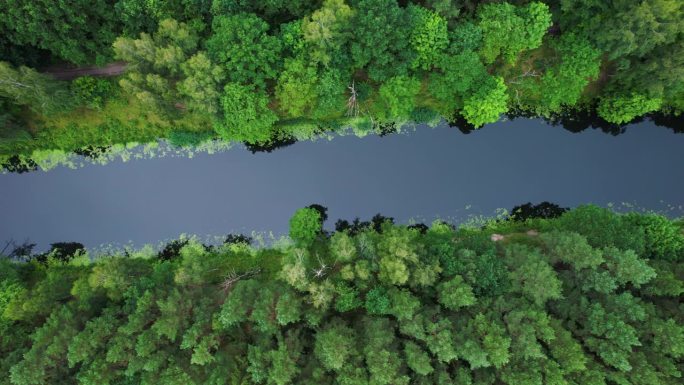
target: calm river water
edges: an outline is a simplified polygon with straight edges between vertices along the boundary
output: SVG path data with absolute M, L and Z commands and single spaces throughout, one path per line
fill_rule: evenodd
M 592 129 L 575 134 L 537 120 L 519 119 L 490 125 L 468 135 L 446 125 L 435 128 L 421 127 L 409 134 L 361 138 L 346 136 L 329 141 L 302 142 L 268 153 L 253 154 L 241 147 L 213 155 L 201 154 L 192 159 L 171 157 L 125 162 L 115 161 L 105 166 L 91 165 L 76 170 L 61 167 L 47 172 L 0 175 L 0 242 L 12 238 L 17 241 L 29 239 L 44 251 L 52 241 L 77 241 L 90 247 L 131 242 L 136 246 L 176 238 L 179 234 L 220 235 L 272 230 L 276 235 L 286 234 L 289 216 L 298 208 L 317 202 L 329 208 L 329 229 L 337 218 L 352 219 L 357 216 L 367 220 L 378 212 L 405 224 L 411 219 L 429 222 L 437 218 L 459 221 L 471 214 L 492 214 L 496 208 L 509 208 L 529 201 L 536 203 L 546 200 L 570 207 L 585 203 L 631 202 L 642 208 L 660 210 L 666 205 L 684 205 L 684 136 L 646 122 L 629 126 L 625 134 L 614 137 Z

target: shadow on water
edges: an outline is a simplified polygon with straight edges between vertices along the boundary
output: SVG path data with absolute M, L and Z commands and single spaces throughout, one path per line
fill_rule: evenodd
M 608 122 L 602 118 L 598 116 L 594 109 L 585 109 L 577 111 L 570 111 L 554 114 L 549 117 L 539 118 L 543 121 L 555 127 L 559 126 L 572 133 L 579 133 L 589 129 L 599 129 L 603 132 L 615 136 L 626 133 L 627 126 L 647 121 L 652 121 L 656 126 L 672 129 L 674 133 L 684 133 L 684 115 L 677 116 L 660 113 L 656 113 L 637 118 L 627 123 L 620 125 Z M 462 116 L 458 115 L 447 122 L 450 127 L 455 127 L 464 134 L 469 134 L 478 129 L 468 122 Z M 522 111 L 515 111 L 507 113 L 506 117 L 510 120 L 521 119 L 537 119 L 539 117 L 533 113 Z
M 640 117 L 621 125 L 610 123 L 599 117 L 594 109 L 584 109 L 575 111 L 568 111 L 541 118 L 533 113 L 522 111 L 511 111 L 506 116 L 508 120 L 523 119 L 539 119 L 555 127 L 559 126 L 572 133 L 579 133 L 589 129 L 598 129 L 607 134 L 615 136 L 626 133 L 627 126 L 646 121 L 651 121 L 657 126 L 671 129 L 675 133 L 684 133 L 684 115 L 675 116 L 671 114 L 655 113 Z M 298 142 L 296 138 L 279 133 L 267 143 L 244 143 L 245 148 L 252 153 L 269 153 L 292 145 Z M 15 155 L 0 165 L 0 170 L 12 173 L 25 173 L 38 170 L 38 165 L 32 159 L 20 157 Z M 72 151 L 77 155 L 94 160 L 102 158 L 111 147 L 105 146 L 87 146 Z M 454 127 L 466 135 L 479 129 L 466 121 L 463 116 L 457 114 L 454 118 L 447 120 L 448 127 Z M 374 129 L 379 136 L 384 137 L 401 131 L 395 122 L 376 123 Z M 326 132 L 321 126 L 313 134 L 320 134 Z

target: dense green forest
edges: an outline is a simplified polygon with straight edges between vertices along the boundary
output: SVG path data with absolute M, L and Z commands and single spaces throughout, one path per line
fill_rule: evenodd
M 164 137 L 177 146 L 189 146 L 213 138 L 263 145 L 306 138 L 351 126 L 359 133 L 381 131 L 409 122 L 435 122 L 441 118 L 477 127 L 497 120 L 505 112 L 552 118 L 590 111 L 609 124 L 622 124 L 654 111 L 675 116 L 684 111 L 684 3 L 679 0 L 548 0 L 542 1 L 408 0 L 168 0 L 72 0 L 68 1 L 4 0 L 0 6 L 0 163 L 20 165 L 24 162 L 86 147 L 97 148 L 114 144 L 147 143 Z M 127 62 L 125 73 L 112 77 L 83 76 L 59 81 L 61 70 L 77 66 L 101 65 Z
M 650 214 L 620 214 L 591 205 L 563 212 L 551 207 L 524 207 L 511 217 L 457 228 L 440 221 L 425 225 L 400 226 L 377 215 L 372 222 L 338 221 L 335 233 L 321 230 L 326 211 L 314 206 L 298 210 L 290 220 L 290 240 L 267 247 L 251 248 L 249 238 L 231 235 L 223 246 L 206 246 L 194 240 L 174 241 L 158 253 L 134 252 L 91 259 L 82 250 L 23 258 L 20 251 L 0 261 L 0 383 L 20 385 L 69 384 L 117 385 L 148 384 L 208 384 L 396 385 L 407 384 L 492 385 L 656 385 L 681 384 L 684 367 L 684 246 L 683 223 Z

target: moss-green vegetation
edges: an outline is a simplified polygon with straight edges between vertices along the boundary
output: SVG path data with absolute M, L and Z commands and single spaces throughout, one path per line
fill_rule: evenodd
M 359 134 L 420 119 L 434 120 L 436 113 L 451 121 L 464 121 L 476 127 L 495 121 L 507 111 L 548 117 L 595 109 L 604 120 L 619 125 L 653 111 L 679 115 L 684 108 L 683 49 L 684 11 L 679 0 L 618 1 L 576 0 L 512 1 L 508 2 L 429 0 L 399 1 L 393 0 L 158 1 L 136 0 L 63 2 L 11 0 L 0 18 L 0 164 L 15 155 L 27 161 L 37 151 L 56 150 L 71 152 L 83 147 L 148 142 L 163 138 L 187 145 L 215 137 L 258 145 L 311 137 L 325 131 L 352 126 Z M 115 59 L 128 62 L 127 73 L 108 80 L 81 78 L 68 83 L 44 76 L 30 68 L 110 62 Z
M 656 215 L 618 214 L 591 205 L 564 212 L 556 207 L 521 207 L 514 221 L 492 221 L 483 227 L 454 227 L 438 221 L 428 228 L 399 226 L 375 217 L 372 224 L 339 222 L 340 231 L 325 234 L 319 226 L 326 213 L 313 208 L 299 210 L 291 220 L 291 233 L 296 242 L 271 248 L 252 249 L 245 238 L 233 237 L 223 246 L 208 247 L 193 241 L 175 241 L 155 256 L 143 253 L 102 257 L 92 262 L 75 247 L 67 254 L 64 247 L 26 262 L 0 261 L 0 384 L 28 385 L 33 384 L 280 384 L 470 384 L 475 385 L 592 384 L 679 385 L 684 367 L 684 310 L 679 300 L 684 292 L 684 237 L 681 224 Z M 554 219 L 524 218 L 532 214 Z

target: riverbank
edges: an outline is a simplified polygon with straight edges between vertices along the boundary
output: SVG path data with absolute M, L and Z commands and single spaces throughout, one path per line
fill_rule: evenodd
M 280 384 L 384 383 L 389 384 L 470 382 L 483 377 L 504 383 L 522 377 L 539 384 L 549 377 L 566 382 L 608 381 L 617 377 L 634 384 L 646 375 L 664 385 L 678 384 L 684 329 L 679 298 L 684 292 L 684 238 L 681 225 L 659 216 L 634 214 L 619 215 L 593 206 L 583 206 L 551 219 L 535 218 L 524 221 L 491 221 L 480 227 L 452 227 L 440 221 L 419 229 L 385 223 L 327 234 L 321 232 L 320 211 L 301 209 L 290 219 L 290 240 L 269 248 L 252 248 L 247 240 L 234 238 L 220 246 L 208 247 L 193 241 L 178 243 L 158 254 L 145 251 L 117 254 L 91 261 L 85 253 L 59 254 L 17 263 L 0 258 L 0 373 L 14 385 L 36 385 L 51 382 L 95 381 L 178 384 L 258 384 L 267 379 Z

